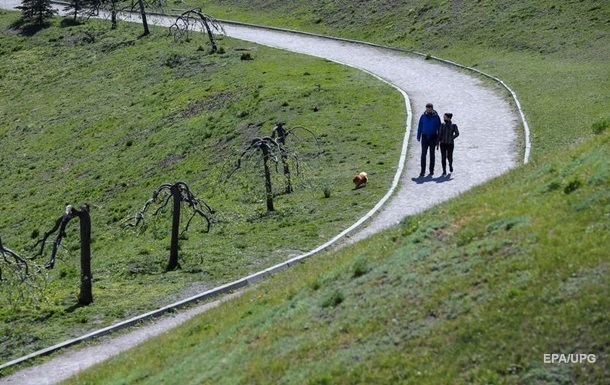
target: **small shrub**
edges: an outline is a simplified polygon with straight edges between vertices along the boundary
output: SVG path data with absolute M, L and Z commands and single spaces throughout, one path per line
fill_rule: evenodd
M 412 218 L 406 218 L 401 224 L 401 235 L 404 237 L 408 236 L 414 233 L 419 229 L 420 225 L 419 221 L 416 220 Z
M 330 306 L 335 307 L 342 303 L 344 301 L 345 297 L 343 293 L 339 291 L 336 291 L 322 303 L 322 307 L 326 308 Z
M 311 379 L 309 382 L 310 385 L 330 385 L 333 383 L 331 378 L 326 376 L 322 377 L 320 377 L 315 379 Z
M 602 133 L 609 127 L 610 127 L 610 117 L 609 119 L 605 119 L 597 122 L 592 125 L 592 130 L 594 134 L 598 135 Z
M 573 192 L 579 188 L 582 184 L 582 182 L 577 178 L 573 178 L 575 179 L 570 180 L 564 188 L 564 190 L 563 190 L 565 194 L 569 194 Z
M 310 288 L 314 291 L 316 291 L 321 288 L 322 284 L 321 280 L 320 279 L 316 279 L 315 281 L 310 284 Z
M 352 276 L 353 278 L 357 278 L 362 276 L 368 273 L 370 270 L 366 259 L 360 259 L 355 262 L 355 263 L 353 267 L 353 272 Z
M 323 190 L 324 196 L 324 198 L 330 198 L 331 196 L 331 186 L 325 186 Z
M 253 60 L 253 58 L 250 53 L 245 52 L 247 53 L 242 53 L 241 57 L 240 58 L 242 61 Z
M 561 187 L 561 183 L 559 181 L 555 180 L 555 181 L 550 182 L 545 188 L 544 192 L 551 192 L 557 190 Z
M 164 65 L 170 68 L 174 68 L 182 64 L 186 59 L 183 57 L 175 53 L 171 53 L 170 56 L 165 59 Z

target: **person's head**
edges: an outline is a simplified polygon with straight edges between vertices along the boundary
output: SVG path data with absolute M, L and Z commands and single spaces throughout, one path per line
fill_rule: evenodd
M 426 107 L 425 113 L 429 114 L 434 112 L 433 104 L 431 103 L 427 103 L 425 107 Z
M 445 113 L 444 116 L 444 121 L 451 121 L 453 116 L 453 114 L 451 113 Z

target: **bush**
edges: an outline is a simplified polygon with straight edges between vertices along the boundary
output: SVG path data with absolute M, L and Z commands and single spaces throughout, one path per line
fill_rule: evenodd
M 570 180 L 563 190 L 565 194 L 569 194 L 578 189 L 582 184 L 582 182 L 577 178 L 573 178 L 575 179 Z
M 604 132 L 610 125 L 610 118 L 609 118 L 597 122 L 592 125 L 592 130 L 594 134 L 598 135 Z
M 342 303 L 344 301 L 345 297 L 343 293 L 339 291 L 336 291 L 329 297 L 323 302 L 322 307 L 326 307 L 325 308 L 330 306 L 335 307 Z
M 357 278 L 364 275 L 369 272 L 369 268 L 366 260 L 364 259 L 360 259 L 354 264 L 353 268 L 353 272 L 352 276 L 353 278 Z

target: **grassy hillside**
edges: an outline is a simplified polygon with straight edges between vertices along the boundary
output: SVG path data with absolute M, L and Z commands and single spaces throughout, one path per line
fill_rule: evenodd
M 364 73 L 323 60 L 290 54 L 225 38 L 218 42 L 223 52 L 211 55 L 203 37 L 176 43 L 163 28 L 154 29 L 151 37 L 138 39 L 138 26 L 122 24 L 120 29 L 111 32 L 109 22 L 88 21 L 85 25 L 54 18 L 49 26 L 37 31 L 19 29 L 19 13 L 0 13 L 0 165 L 0 236 L 5 246 L 30 259 L 39 249 L 35 245 L 70 205 L 90 204 L 93 227 L 92 261 L 94 305 L 74 309 L 80 281 L 78 220 L 71 221 L 54 270 L 39 272 L 22 283 L 7 261 L 0 259 L 2 274 L 0 304 L 0 363 L 25 354 L 230 281 L 288 259 L 327 241 L 366 212 L 385 194 L 393 178 L 406 122 L 403 96 L 389 86 Z M 216 222 L 206 235 L 204 221 L 195 219 L 179 243 L 182 270 L 165 273 L 169 252 L 170 214 L 168 209 L 156 220 L 149 216 L 145 233 L 120 227 L 139 210 L 162 182 L 186 181 L 193 192 L 216 210 Z M 272 164 L 275 212 L 266 212 L 260 156 L 249 159 L 227 180 L 241 153 L 255 136 L 269 135 L 277 121 L 286 121 L 287 128 L 304 127 L 288 137 L 288 145 L 299 158 L 299 174 L 293 163 L 294 194 L 284 194 L 284 180 Z M 375 183 L 354 192 L 352 174 L 366 169 Z M 29 263 L 33 272 L 50 258 L 50 242 L 44 256 Z M 240 60 L 245 52 L 255 60 Z M 309 130 L 320 140 L 319 149 Z
M 316 256 L 295 268 L 270 278 L 239 298 L 203 314 L 184 325 L 76 377 L 65 384 L 419 384 L 607 384 L 610 380 L 610 317 L 610 275 L 607 250 L 610 239 L 610 130 L 565 153 L 564 157 L 541 157 L 538 161 L 474 189 L 455 200 L 417 216 L 411 217 L 399 226 L 336 253 Z M 595 354 L 595 363 L 569 364 L 545 364 L 544 354 Z
M 501 78 L 517 91 L 533 131 L 533 161 L 448 203 L 407 220 L 395 228 L 336 253 L 319 256 L 265 282 L 251 292 L 196 319 L 172 333 L 122 355 L 68 382 L 82 384 L 153 384 L 167 382 L 207 384 L 399 384 L 605 384 L 610 382 L 608 362 L 610 338 L 608 258 L 610 205 L 609 140 L 608 123 L 610 6 L 604 1 L 526 2 L 490 1 L 464 2 L 430 1 L 325 1 L 301 2 L 221 0 L 197 2 L 209 13 L 219 17 L 308 30 L 410 48 L 470 65 Z M 596 354 L 596 363 L 545 364 L 544 354 Z
M 213 16 L 309 30 L 415 49 L 479 68 L 506 81 L 518 93 L 533 131 L 533 162 L 473 190 L 448 203 L 408 220 L 395 228 L 333 254 L 321 255 L 259 285 L 255 290 L 190 322 L 173 334 L 155 340 L 78 377 L 69 383 L 151 383 L 288 383 L 331 384 L 338 383 L 489 384 L 604 384 L 610 382 L 608 363 L 610 340 L 608 261 L 608 226 L 610 216 L 608 130 L 594 137 L 591 126 L 606 127 L 610 119 L 607 108 L 610 92 L 608 58 L 609 5 L 604 1 L 534 2 L 359 1 L 277 2 L 206 1 L 198 3 Z M 162 291 L 160 282 L 179 282 L 179 274 L 147 273 L 141 264 L 131 264 L 123 279 Z M 544 363 L 544 354 L 596 354 L 596 363 L 561 365 Z M 164 253 L 151 252 L 110 232 L 118 250 L 132 250 L 147 261 L 156 261 Z M 79 309 L 77 313 L 85 323 L 95 318 Z M 33 345 L 45 336 L 35 335 L 25 343 Z M 56 321 L 61 309 L 45 313 Z M 154 181 L 141 192 L 146 196 L 158 181 Z M 106 277 L 101 286 L 112 289 L 112 281 Z M 5 329 L 23 337 L 18 327 Z M 16 236 L 29 236 L 33 230 L 29 228 Z M 34 310 L 28 321 L 39 319 Z M 132 296 L 122 303 L 138 302 Z M 123 207 L 120 217 L 130 209 Z M 132 201 L 140 201 L 140 193 Z
M 610 81 L 610 3 L 604 0 L 578 1 L 524 1 L 492 0 L 470 1 L 422 0 L 331 1 L 187 0 L 181 7 L 200 6 L 208 13 L 222 18 L 297 29 L 362 40 L 416 51 L 452 60 L 464 65 L 475 67 L 502 79 L 517 92 L 529 123 L 535 127 L 533 139 L 533 158 L 557 151 L 590 135 L 589 127 L 597 121 L 610 118 L 608 110 Z

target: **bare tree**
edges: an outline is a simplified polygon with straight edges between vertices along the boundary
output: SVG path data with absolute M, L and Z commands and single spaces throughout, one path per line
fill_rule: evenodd
M 165 183 L 152 192 L 152 196 L 144 205 L 141 211 L 129 219 L 124 225 L 127 227 L 135 227 L 144 222 L 144 217 L 150 206 L 154 204 L 158 206 L 152 215 L 154 216 L 160 213 L 167 206 L 173 197 L 172 223 L 170 253 L 168 265 L 165 271 L 171 271 L 180 268 L 178 258 L 179 240 L 180 232 L 179 232 L 181 212 L 181 205 L 184 201 L 189 206 L 192 212 L 182 233 L 187 231 L 192 220 L 195 216 L 199 216 L 203 218 L 207 225 L 205 232 L 209 232 L 213 219 L 214 210 L 206 203 L 195 196 L 185 182 L 178 182 L 173 184 L 169 183 Z
M 0 308 L 10 307 L 16 309 L 19 304 L 28 304 L 36 306 L 41 302 L 45 300 L 44 290 L 46 286 L 46 276 L 37 264 L 27 261 L 17 253 L 5 246 L 0 238 L 0 290 L 2 294 L 0 297 Z
M 150 31 L 148 21 L 148 10 L 153 10 L 162 12 L 165 5 L 165 0 L 91 0 L 93 3 L 92 8 L 97 15 L 100 11 L 106 11 L 110 13 L 112 25 L 112 29 L 116 28 L 119 15 L 123 12 L 130 13 L 136 13 L 140 15 L 143 28 L 143 32 L 141 36 L 146 36 L 150 34 Z
M 280 146 L 275 139 L 268 137 L 256 137 L 251 142 L 249 146 L 242 152 L 237 161 L 236 166 L 229 174 L 227 178 L 228 179 L 232 176 L 234 172 L 241 168 L 242 161 L 253 154 L 260 153 L 262 158 L 265 182 L 266 200 L 267 211 L 274 211 L 273 196 L 273 190 L 271 178 L 271 171 L 269 167 L 269 161 L 272 161 L 277 164 L 278 160 L 277 154 L 280 152 Z
M 224 29 L 220 22 L 210 16 L 203 13 L 200 8 L 196 8 L 187 11 L 177 16 L 175 22 L 170 26 L 169 33 L 173 35 L 175 40 L 178 40 L 182 38 L 189 39 L 189 33 L 198 29 L 198 28 L 207 33 L 208 39 L 212 46 L 211 52 L 214 53 L 218 50 L 214 33 L 214 31 L 221 32 L 222 34 L 226 34 Z
M 144 31 L 142 36 L 146 36 L 150 34 L 149 26 L 148 26 L 146 10 L 145 1 L 143 0 L 132 0 L 132 12 L 135 8 L 135 4 L 137 3 L 142 21 L 142 23 Z
M 110 13 L 111 25 L 111 29 L 116 29 L 118 24 L 118 16 L 122 9 L 120 5 L 122 0 L 92 0 L 91 11 L 92 15 L 98 15 L 102 12 L 105 11 Z
M 279 146 L 280 152 L 280 158 L 283 166 L 283 170 L 286 183 L 285 193 L 289 194 L 293 192 L 292 180 L 289 163 L 289 158 L 294 158 L 297 169 L 297 176 L 299 172 L 298 168 L 299 164 L 298 154 L 291 150 L 286 145 L 286 138 L 292 134 L 294 135 L 296 130 L 304 130 L 313 136 L 317 148 L 316 155 L 320 154 L 319 141 L 315 134 L 310 130 L 302 126 L 298 126 L 288 129 L 285 126 L 286 122 L 279 122 L 274 128 L 271 135 L 271 138 L 275 139 Z
M 50 259 L 44 266 L 48 269 L 54 268 L 57 252 L 63 239 L 66 235 L 66 227 L 70 220 L 76 217 L 80 218 L 81 270 L 81 282 L 80 293 L 78 299 L 79 305 L 88 305 L 93 302 L 92 289 L 91 258 L 90 245 L 91 247 L 91 222 L 88 205 L 84 204 L 79 211 L 70 205 L 67 206 L 65 212 L 56 222 L 53 228 L 44 234 L 43 238 L 36 243 L 42 245 L 38 256 L 43 254 L 45 245 L 48 237 L 57 232 L 57 234 L 53 243 L 53 247 Z

